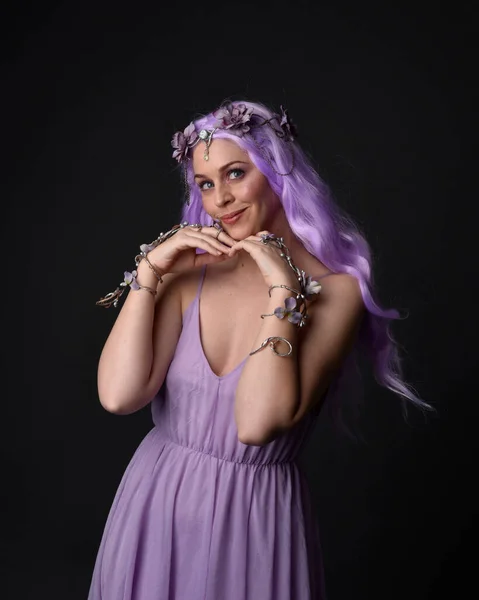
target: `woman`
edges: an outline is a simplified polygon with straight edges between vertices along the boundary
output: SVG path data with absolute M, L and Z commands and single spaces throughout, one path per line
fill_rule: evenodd
M 124 289 L 131 288 L 104 347 L 98 367 L 99 400 L 110 413 L 129 414 L 151 403 L 154 425 L 133 456 L 119 487 L 104 530 L 88 599 L 189 600 L 323 600 L 325 591 L 318 527 L 305 480 L 295 461 L 328 394 L 352 351 L 361 342 L 371 355 L 378 381 L 425 410 L 431 408 L 412 393 L 400 377 L 399 360 L 386 321 L 397 317 L 396 311 L 383 311 L 373 300 L 369 289 L 370 259 L 368 244 L 328 195 L 327 190 L 294 139 L 296 131 L 284 109 L 278 115 L 258 103 L 233 102 L 194 122 L 173 137 L 174 156 L 183 167 L 188 196 L 182 223 L 140 250 L 134 271 L 126 273 L 122 285 L 97 303 L 115 307 Z

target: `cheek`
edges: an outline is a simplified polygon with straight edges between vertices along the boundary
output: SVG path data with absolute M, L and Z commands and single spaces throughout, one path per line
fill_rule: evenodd
M 202 206 L 203 206 L 204 211 L 210 215 L 214 215 L 217 210 L 217 208 L 214 203 L 208 195 L 209 194 L 203 194 L 205 195 L 201 195 Z
M 245 199 L 252 203 L 259 203 L 267 202 L 270 195 L 269 187 L 264 185 L 264 182 L 256 180 L 250 180 L 244 182 L 241 192 Z
M 255 186 L 250 183 L 245 182 L 243 186 L 241 188 L 241 195 L 243 199 L 249 203 L 253 203 L 257 200 Z

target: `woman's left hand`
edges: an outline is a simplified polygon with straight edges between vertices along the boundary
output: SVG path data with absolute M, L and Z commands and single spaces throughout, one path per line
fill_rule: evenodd
M 230 257 L 232 257 L 241 250 L 247 251 L 257 264 L 265 280 L 266 285 L 269 287 L 273 285 L 287 285 L 294 288 L 298 288 L 298 281 L 293 271 L 286 262 L 280 255 L 282 251 L 275 244 L 263 243 L 261 235 L 271 233 L 267 231 L 260 231 L 255 235 L 251 235 L 244 239 L 237 242 L 231 246 Z

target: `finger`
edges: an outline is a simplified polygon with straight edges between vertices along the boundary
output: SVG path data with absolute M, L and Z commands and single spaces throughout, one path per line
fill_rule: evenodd
M 254 252 L 257 248 L 257 240 L 251 238 L 255 236 L 250 236 L 244 239 L 237 242 L 231 247 L 229 251 L 229 255 L 232 256 L 239 251 L 243 249 L 249 253 Z
M 201 249 L 208 253 L 216 256 L 219 255 L 228 255 L 230 248 L 226 246 L 218 247 L 217 243 L 209 238 L 205 236 L 201 237 L 196 237 L 192 236 L 192 239 L 188 240 L 191 248 L 195 248 Z
M 206 243 L 210 248 L 211 246 L 224 253 L 229 253 L 230 246 L 229 246 L 202 232 L 188 232 L 186 235 L 194 240 L 194 244 L 198 244 L 198 247 L 204 247 L 200 245 L 200 240 L 204 243 Z
M 261 239 L 253 235 L 252 236 L 248 236 L 248 237 L 241 240 L 235 241 L 233 248 L 239 247 L 244 247 L 244 244 L 252 244 L 256 246 L 259 243 L 261 243 Z
M 201 229 L 203 234 L 210 236 L 219 241 L 226 245 L 231 246 L 238 240 L 233 239 L 225 230 L 221 229 L 219 230 L 212 226 Z
M 251 241 L 256 241 L 260 239 L 261 239 L 258 234 L 253 234 L 245 238 L 241 241 L 253 240 Z
M 220 241 L 226 240 L 230 240 L 235 241 L 229 236 L 228 236 L 224 230 L 220 230 L 219 235 L 218 234 L 218 229 L 211 227 L 205 227 L 201 230 L 191 230 L 185 233 L 191 236 L 201 236 L 205 237 L 209 239 L 212 238 L 215 240 Z
M 214 255 L 207 253 L 203 254 L 197 254 L 194 261 L 195 267 L 200 267 L 204 265 L 212 264 L 225 261 L 231 258 L 227 254 Z

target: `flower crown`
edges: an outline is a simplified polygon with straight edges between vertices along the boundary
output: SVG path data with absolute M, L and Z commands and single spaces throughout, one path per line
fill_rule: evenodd
M 198 132 L 192 122 L 182 131 L 176 132 L 173 136 L 171 144 L 174 149 L 172 156 L 180 163 L 188 160 L 190 151 L 200 140 L 205 142 L 204 160 L 209 160 L 209 148 L 213 134 L 218 130 L 226 130 L 230 133 L 241 137 L 249 133 L 251 129 L 269 125 L 280 139 L 291 142 L 297 135 L 296 128 L 289 118 L 287 110 L 280 106 L 281 114 L 275 114 L 268 119 L 254 113 L 253 108 L 249 108 L 243 103 L 234 105 L 230 102 L 225 104 L 212 114 L 218 120 L 213 129 L 203 129 Z M 278 173 L 284 176 L 289 173 Z

